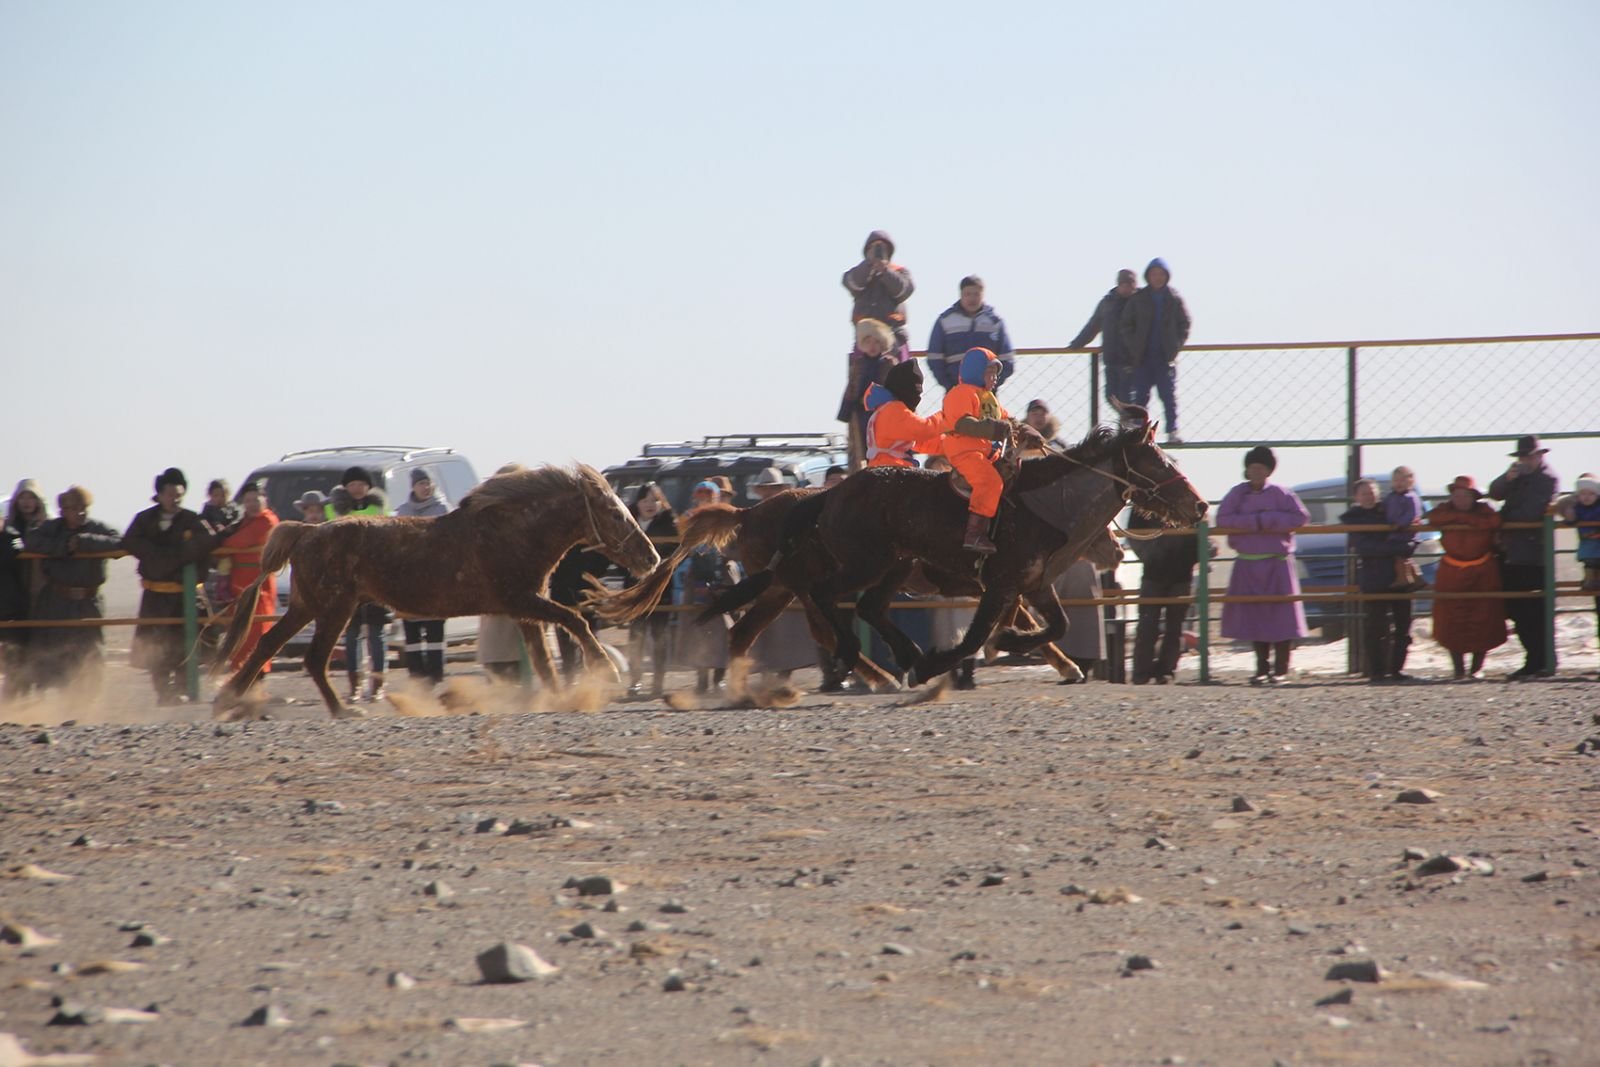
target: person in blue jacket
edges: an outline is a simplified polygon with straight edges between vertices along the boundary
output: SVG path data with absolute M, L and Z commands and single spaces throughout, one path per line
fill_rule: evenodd
M 929 340 L 926 358 L 931 375 L 947 391 L 958 384 L 962 359 L 970 349 L 981 348 L 994 352 L 1001 361 L 1000 385 L 1013 374 L 1015 353 L 1004 322 L 992 306 L 984 302 L 985 284 L 977 275 L 969 275 L 960 281 L 958 301 L 942 312 L 936 321 Z

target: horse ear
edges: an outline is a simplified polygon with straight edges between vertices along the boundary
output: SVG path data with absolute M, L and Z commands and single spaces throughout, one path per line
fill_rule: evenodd
M 1159 421 L 1151 421 L 1148 425 L 1145 437 L 1146 444 L 1153 443 L 1156 437 L 1159 425 Z

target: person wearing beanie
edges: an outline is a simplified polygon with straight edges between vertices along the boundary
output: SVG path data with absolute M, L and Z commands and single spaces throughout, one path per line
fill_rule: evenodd
M 185 597 L 194 599 L 209 570 L 210 553 L 217 546 L 217 533 L 196 513 L 180 506 L 188 483 L 181 470 L 171 466 L 155 478 L 154 506 L 136 514 L 123 536 L 123 547 L 137 559 L 143 591 L 137 617 L 144 619 L 171 619 L 183 616 Z M 169 624 L 143 624 L 135 627 L 129 663 L 149 672 L 158 707 L 185 701 L 182 667 L 189 650 L 183 645 L 183 628 Z M 192 563 L 195 587 L 185 583 L 185 568 Z
M 856 343 L 848 358 L 847 382 L 837 415 L 838 421 L 848 423 L 848 461 L 851 470 L 859 469 L 866 459 L 864 441 L 866 418 L 863 401 L 866 392 L 872 385 L 882 383 L 891 369 L 903 361 L 892 331 L 888 325 L 877 319 L 864 319 L 856 322 Z
M 1578 539 L 1577 560 L 1584 567 L 1583 591 L 1595 593 L 1594 605 L 1598 630 L 1600 630 L 1600 477 L 1586 471 L 1578 477 L 1574 492 L 1562 498 L 1558 503 L 1557 510 L 1563 521 L 1579 524 L 1576 531 Z
M 1422 521 L 1440 530 L 1443 555 L 1434 582 L 1439 593 L 1495 593 L 1502 590 L 1500 562 L 1495 548 L 1502 517 L 1484 501 L 1472 476 L 1461 475 L 1449 485 L 1449 500 L 1428 511 Z M 1504 644 L 1508 638 L 1502 599 L 1493 596 L 1468 598 L 1441 597 L 1433 602 L 1433 638 L 1450 653 L 1456 681 L 1481 680 L 1485 654 Z M 1465 657 L 1472 655 L 1470 669 Z
M 1152 390 L 1158 393 L 1163 404 L 1168 434 L 1166 444 L 1181 444 L 1176 393 L 1176 360 L 1190 333 L 1191 321 L 1182 297 L 1169 285 L 1171 273 L 1164 260 L 1155 257 L 1145 268 L 1146 285 L 1128 299 L 1119 325 L 1125 357 L 1132 367 L 1132 403 L 1147 408 Z
M 1294 556 L 1294 530 L 1310 521 L 1310 512 L 1293 491 L 1269 482 L 1277 464 L 1273 451 L 1265 446 L 1254 446 L 1245 456 L 1245 481 L 1231 489 L 1220 504 L 1216 521 L 1217 528 L 1240 531 L 1228 535 L 1228 545 L 1237 552 L 1227 590 L 1227 595 L 1298 596 L 1300 591 Z M 1256 670 L 1250 681 L 1251 685 L 1278 684 L 1287 680 L 1292 640 L 1308 635 L 1302 602 L 1225 602 L 1221 617 L 1222 636 L 1252 642 L 1256 656 Z
M 385 605 L 363 602 L 357 606 L 344 636 L 345 663 L 351 703 L 375 700 L 382 695 L 386 662 L 384 631 L 392 617 Z M 375 519 L 387 515 L 387 500 L 382 490 L 376 486 L 372 473 L 362 466 L 353 466 L 342 472 L 340 485 L 334 488 L 324 509 L 329 520 L 353 518 Z M 368 652 L 371 668 L 364 687 L 361 680 L 361 650 L 364 644 Z
M 940 438 L 947 426 L 942 410 L 927 417 L 919 416 L 916 410 L 923 396 L 923 375 L 915 361 L 908 361 L 891 370 L 885 383 L 869 388 L 865 401 L 868 418 L 866 440 L 867 466 L 915 467 L 912 452 L 928 454 L 939 450 Z
M 1066 347 L 1070 349 L 1085 348 L 1097 335 L 1101 337 L 1101 360 L 1105 377 L 1105 395 L 1108 401 L 1133 402 L 1132 363 L 1128 357 L 1120 326 L 1124 309 L 1137 288 L 1137 279 L 1133 270 L 1124 268 L 1117 272 L 1116 283 L 1099 301 L 1085 325 Z
M 38 561 L 44 581 L 28 617 L 40 620 L 98 619 L 104 617 L 104 601 L 100 591 L 106 579 L 106 558 L 85 558 L 116 551 L 123 545 L 117 530 L 88 516 L 93 494 L 81 486 L 72 486 L 57 497 L 60 518 L 49 519 L 31 529 L 24 537 L 23 549 L 47 557 Z M 103 654 L 103 630 L 99 627 L 37 629 L 30 633 L 23 676 L 15 682 L 7 675 L 7 692 L 36 687 L 68 686 L 81 681 L 88 689 L 97 687 Z
M 876 230 L 869 234 L 863 246 L 863 260 L 842 274 L 842 283 L 853 299 L 851 323 L 871 318 L 887 324 L 894 336 L 890 351 L 899 362 L 907 358 L 909 342 L 905 304 L 916 289 L 911 274 L 905 267 L 892 262 L 896 244 L 885 231 Z
M 990 556 L 998 550 L 986 532 L 997 513 L 1004 482 L 993 464 L 1000 454 L 1001 443 L 1009 439 L 1011 433 L 1010 416 L 993 394 L 1002 370 L 994 352 L 981 347 L 968 350 L 961 363 L 959 384 L 946 393 L 941 412 L 948 427 L 941 439 L 941 451 L 972 486 L 963 549 Z
M 1548 451 L 1534 435 L 1521 436 L 1510 454 L 1513 460 L 1506 472 L 1491 481 L 1486 495 L 1503 503 L 1499 513 L 1503 524 L 1540 523 L 1557 496 L 1558 477 L 1545 460 Z M 1504 602 L 1505 617 L 1512 623 L 1525 655 L 1525 663 L 1507 677 L 1516 682 L 1554 671 L 1556 658 L 1546 627 L 1542 600 L 1531 598 L 1507 598 Z M 1503 561 L 1501 572 L 1503 589 L 1507 592 L 1543 590 L 1546 575 L 1540 529 L 1501 530 Z
M 926 360 L 934 379 L 947 391 L 959 384 L 959 369 L 966 352 L 974 348 L 984 348 L 995 352 L 1001 364 L 999 384 L 1003 384 L 1014 371 L 1015 352 L 1004 322 L 992 306 L 984 302 L 985 284 L 979 276 L 970 275 L 961 279 L 958 287 L 959 299 L 936 318 L 928 344 Z
M 446 645 L 443 619 L 407 619 L 402 620 L 405 644 L 405 659 L 408 675 L 414 680 L 436 684 L 443 681 Z M 427 467 L 416 467 L 409 474 L 410 491 L 406 499 L 397 506 L 394 513 L 397 517 L 434 518 L 448 513 L 450 507 L 438 490 Z

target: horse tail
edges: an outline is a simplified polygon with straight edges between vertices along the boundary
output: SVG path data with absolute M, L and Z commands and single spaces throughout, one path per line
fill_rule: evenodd
M 654 609 L 668 589 L 674 572 L 695 548 L 703 544 L 722 550 L 737 536 L 742 513 L 731 505 L 713 504 L 698 509 L 686 517 L 680 527 L 680 544 L 672 554 L 664 559 L 635 585 L 616 592 L 609 591 L 596 578 L 589 577 L 591 587 L 582 596 L 584 608 L 609 625 L 623 625 L 631 623 Z
M 774 572 L 769 569 L 751 575 L 719 594 L 696 618 L 696 623 L 704 623 L 720 615 L 727 614 L 752 602 L 767 591 L 771 586 L 775 578 Z
M 266 578 L 278 572 L 286 565 L 294 548 L 312 526 L 301 522 L 286 521 L 280 523 L 270 535 L 263 549 L 259 575 L 233 603 L 234 615 L 221 643 L 211 673 L 216 675 L 224 669 L 240 646 L 254 619 L 261 587 Z

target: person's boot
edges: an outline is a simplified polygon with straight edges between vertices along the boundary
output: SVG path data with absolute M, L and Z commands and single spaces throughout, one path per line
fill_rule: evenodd
M 974 675 L 976 662 L 975 657 L 963 660 L 959 666 L 955 683 L 955 688 L 959 690 L 973 690 L 977 688 Z
M 997 551 L 996 547 L 987 535 L 987 528 L 990 522 L 989 518 L 969 511 L 962 548 L 984 555 L 992 555 Z
M 380 672 L 372 672 L 368 676 L 363 696 L 364 702 L 375 703 L 382 697 L 384 689 L 384 675 Z
M 359 703 L 361 698 L 361 691 L 360 676 L 358 672 L 352 671 L 347 673 L 349 692 L 349 697 L 347 703 L 352 704 Z

